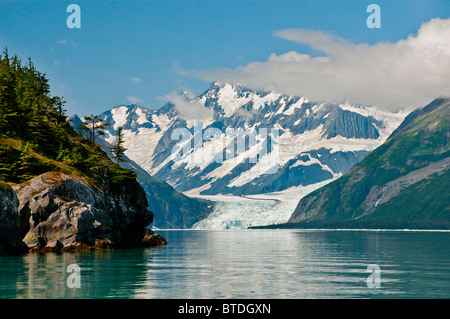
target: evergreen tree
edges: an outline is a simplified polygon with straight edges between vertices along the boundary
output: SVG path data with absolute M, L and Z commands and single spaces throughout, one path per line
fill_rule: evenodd
M 58 97 L 50 97 L 50 88 L 45 75 L 37 71 L 30 58 L 27 65 L 22 65 L 21 60 L 16 56 L 10 57 L 6 48 L 1 56 L 0 54 L 0 134 L 10 136 L 14 136 L 38 142 L 38 135 L 35 128 L 40 126 L 44 132 L 47 128 L 47 120 L 49 120 L 49 114 L 48 109 L 59 109 L 62 111 L 64 102 Z
M 115 146 L 109 148 L 112 153 L 113 153 L 113 157 L 111 158 L 115 159 L 118 165 L 123 162 L 127 162 L 124 158 L 124 153 L 127 149 L 123 146 L 124 142 L 123 133 L 123 128 L 119 127 L 116 134 L 117 140 Z
M 67 110 L 65 108 L 64 110 L 64 105 L 66 102 L 61 97 L 57 97 L 57 96 L 52 98 L 52 105 L 60 115 L 65 115 Z
M 109 127 L 110 123 L 103 123 L 103 119 L 98 117 L 97 115 L 92 115 L 88 116 L 84 116 L 84 119 L 83 124 L 78 127 L 78 129 L 80 129 L 84 131 L 88 134 L 88 141 L 95 143 L 96 136 L 97 137 L 105 134 L 104 130 L 108 125 Z

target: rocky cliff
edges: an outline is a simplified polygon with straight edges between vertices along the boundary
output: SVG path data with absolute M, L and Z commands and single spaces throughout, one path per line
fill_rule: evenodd
M 133 247 L 147 247 L 168 244 L 164 238 L 146 227 L 153 221 L 153 213 L 147 210 L 147 201 L 144 191 L 136 181 L 100 188 L 90 185 L 81 179 L 70 176 L 60 172 L 46 172 L 25 183 L 11 187 L 7 184 L 0 181 L 0 253 L 11 254 L 23 253 L 28 251 L 35 252 L 56 252 Z
M 125 162 L 121 163 L 122 167 L 132 170 L 136 173 L 136 178 L 147 195 L 148 207 L 153 213 L 154 217 L 152 225 L 156 228 L 171 229 L 180 229 L 191 228 L 194 224 L 207 217 L 213 210 L 214 205 L 211 201 L 189 197 L 177 191 L 167 183 L 153 177 L 125 155 L 124 156 Z M 104 145 L 102 148 L 107 154 L 112 155 L 109 149 L 112 145 L 103 140 L 98 141 Z M 74 115 L 71 119 L 74 125 L 78 117 Z
M 81 179 L 75 178 L 59 172 L 49 172 L 38 176 L 27 182 L 13 187 L 17 194 L 18 200 L 19 232 L 24 242 L 31 251 L 70 251 L 101 248 L 105 248 L 139 246 L 146 234 L 146 227 L 152 222 L 153 214 L 147 210 L 147 200 L 144 192 L 137 182 L 129 181 L 120 185 L 110 185 L 101 189 L 89 185 Z
M 14 253 L 26 251 L 26 247 L 22 241 L 19 232 L 19 217 L 17 208 L 18 204 L 18 199 L 13 189 L 4 182 L 0 181 L 0 253 Z

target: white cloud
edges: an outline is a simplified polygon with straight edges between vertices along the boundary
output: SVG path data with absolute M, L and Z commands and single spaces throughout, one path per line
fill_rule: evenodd
M 288 29 L 274 32 L 275 36 L 305 45 L 322 52 L 323 56 L 315 57 L 293 51 L 281 55 L 271 54 L 266 62 L 255 62 L 233 69 L 225 69 L 185 71 L 188 75 L 208 81 L 216 81 L 238 83 L 256 89 L 274 89 L 284 94 L 304 96 L 314 100 L 348 101 L 353 103 L 375 105 L 381 108 L 396 110 L 403 108 L 422 106 L 437 97 L 450 95 L 450 19 L 433 19 L 421 25 L 417 35 L 412 35 L 395 43 L 355 44 L 343 39 L 323 32 L 298 29 Z
M 169 102 L 173 103 L 180 114 L 185 120 L 205 120 L 209 119 L 213 115 L 213 111 L 205 106 L 199 102 L 192 100 L 193 96 L 190 92 L 184 91 L 181 95 L 177 93 L 173 92 L 165 96 L 165 97 Z
M 136 104 L 144 102 L 139 98 L 135 96 L 127 96 L 127 100 L 133 104 Z
M 131 76 L 130 81 L 137 83 L 140 83 L 141 81 L 141 79 L 136 77 L 132 77 Z

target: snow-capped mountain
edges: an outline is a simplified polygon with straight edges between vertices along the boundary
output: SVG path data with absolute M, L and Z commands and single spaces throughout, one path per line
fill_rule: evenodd
M 120 105 L 100 115 L 107 122 L 111 123 L 104 138 L 109 143 L 114 144 L 116 129 L 123 127 L 126 155 L 154 177 L 167 182 L 179 191 L 199 195 L 214 195 L 221 194 L 248 195 L 283 191 L 291 188 L 308 186 L 334 179 L 344 174 L 371 151 L 383 143 L 404 118 L 407 113 L 391 113 L 356 105 L 311 101 L 304 97 L 287 96 L 276 92 L 251 90 L 241 86 L 227 83 L 213 83 L 205 93 L 190 99 L 186 94 L 182 94 L 158 110 L 151 110 L 135 105 Z

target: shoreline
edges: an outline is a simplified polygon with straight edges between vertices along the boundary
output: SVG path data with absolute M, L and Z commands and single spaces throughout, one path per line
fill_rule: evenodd
M 337 229 L 329 228 L 272 228 L 261 226 L 255 226 L 255 228 L 253 227 L 239 229 L 235 228 L 233 229 L 157 229 L 162 232 L 179 231 L 207 231 L 218 232 L 249 231 L 261 231 L 274 230 L 281 231 L 285 230 L 308 231 L 362 231 L 385 232 L 450 232 L 450 229 L 409 229 L 407 228 L 403 229 L 399 228 L 395 229 L 389 229 L 377 228 L 379 229 L 371 228 L 335 228 Z

